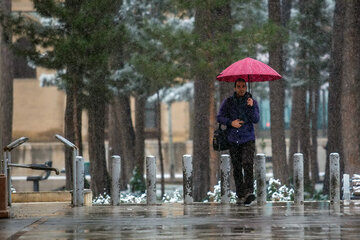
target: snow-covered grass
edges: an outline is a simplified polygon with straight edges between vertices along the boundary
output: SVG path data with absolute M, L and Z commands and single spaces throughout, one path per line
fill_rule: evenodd
M 267 187 L 267 201 L 293 201 L 294 197 L 294 189 L 281 184 L 280 180 L 271 178 Z M 140 195 L 129 192 L 122 192 L 120 195 L 120 203 L 146 204 L 146 193 Z M 174 193 L 166 193 L 160 202 L 164 203 L 183 203 L 183 196 L 180 189 L 175 189 Z M 214 191 L 209 191 L 206 197 L 203 202 L 221 202 L 221 186 L 219 181 L 217 185 L 214 186 Z M 106 194 L 102 194 L 94 199 L 93 202 L 94 205 L 105 205 L 111 203 L 111 197 Z M 231 191 L 230 203 L 236 203 L 236 193 Z M 254 184 L 254 189 L 256 189 L 256 181 Z

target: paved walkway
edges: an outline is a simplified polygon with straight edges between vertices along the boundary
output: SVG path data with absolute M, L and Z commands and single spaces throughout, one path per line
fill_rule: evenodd
M 360 203 L 353 201 L 350 206 L 338 205 L 331 205 L 327 202 L 306 202 L 304 206 L 297 207 L 290 203 L 269 203 L 262 207 L 255 206 L 247 207 L 234 205 L 208 204 L 201 203 L 190 205 L 176 204 L 148 205 L 123 205 L 115 207 L 109 206 L 99 206 L 72 208 L 66 203 L 48 203 L 14 204 L 12 210 L 14 216 L 10 219 L 0 219 L 0 239 L 135 239 L 358 239 L 360 234 Z

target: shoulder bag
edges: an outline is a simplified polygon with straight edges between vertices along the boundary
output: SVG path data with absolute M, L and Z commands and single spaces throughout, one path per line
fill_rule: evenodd
M 228 150 L 229 148 L 229 143 L 227 139 L 227 129 L 223 129 L 221 128 L 221 124 L 219 124 L 219 127 L 214 131 L 213 142 L 213 148 L 215 151 L 219 151 Z

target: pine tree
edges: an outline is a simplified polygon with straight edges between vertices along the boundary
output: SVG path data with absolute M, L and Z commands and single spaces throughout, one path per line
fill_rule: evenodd
M 124 157 L 122 184 L 126 185 L 130 177 L 134 167 L 138 166 L 142 176 L 144 172 L 144 150 L 145 140 L 144 131 L 145 117 L 144 119 L 146 98 L 160 89 L 164 87 L 169 87 L 175 82 L 175 78 L 181 75 L 182 67 L 173 56 L 172 42 L 169 39 L 170 32 L 174 30 L 175 26 L 166 22 L 165 11 L 169 11 L 169 1 L 155 0 L 147 1 L 124 1 L 121 9 L 119 13 L 119 17 L 124 25 L 126 40 L 119 50 L 119 52 L 113 56 L 113 80 L 115 96 L 114 103 L 119 102 L 118 107 L 114 111 L 119 112 L 130 108 L 128 98 L 133 95 L 135 99 L 135 130 L 132 124 L 131 114 L 113 114 L 112 117 L 119 116 L 118 122 L 122 123 L 119 132 L 121 134 L 122 144 L 118 150 L 122 151 Z M 119 145 L 119 142 L 111 141 L 111 147 Z
M 293 85 L 291 123 L 291 134 L 289 158 L 290 163 L 293 157 L 294 152 L 300 152 L 304 154 L 304 178 L 307 186 L 313 186 L 318 181 L 317 144 L 317 110 L 319 103 L 319 98 L 318 94 L 320 85 L 326 81 L 326 75 L 320 74 L 327 71 L 328 59 L 330 44 L 330 22 L 326 1 L 317 1 L 310 0 L 299 2 L 299 13 L 295 18 L 296 27 L 292 33 L 294 37 L 292 44 L 296 44 L 298 46 L 296 51 L 289 52 L 295 55 L 296 66 L 290 75 L 291 84 Z M 308 102 L 306 95 L 308 92 L 309 97 Z M 310 180 L 310 171 L 312 177 Z
M 331 56 L 329 83 L 328 117 L 328 141 L 326 149 L 326 161 L 323 194 L 329 195 L 330 181 L 330 176 L 329 157 L 330 153 L 336 152 L 343 156 L 342 136 L 341 125 L 341 114 L 339 114 L 341 106 L 341 100 L 342 84 L 343 53 L 343 44 L 344 38 L 343 34 L 345 15 L 345 10 L 344 1 L 336 0 L 333 23 L 332 33 Z M 344 158 L 340 157 L 341 177 L 344 172 Z
M 74 111 L 70 117 L 75 123 L 73 133 L 79 128 L 80 121 L 77 116 L 81 113 L 81 109 L 76 106 L 80 101 L 88 111 L 89 119 L 89 154 L 91 165 L 91 187 L 95 196 L 109 190 L 108 174 L 106 169 L 104 141 L 104 133 L 105 123 L 104 119 L 105 103 L 109 100 L 110 73 L 108 65 L 111 51 L 121 42 L 123 30 L 115 17 L 122 1 L 109 0 L 97 1 L 84 0 L 80 1 L 70 0 L 63 2 L 48 0 L 34 0 L 34 7 L 40 17 L 37 22 L 21 14 L 12 19 L 9 26 L 15 34 L 25 36 L 37 48 L 25 49 L 15 49 L 18 53 L 26 56 L 38 66 L 42 66 L 57 71 L 57 85 L 66 91 L 68 99 L 72 98 L 73 106 L 69 105 Z M 71 171 L 67 171 L 67 181 L 71 180 Z M 68 161 L 66 161 L 66 168 L 71 169 Z M 40 52 L 39 47 L 43 49 Z

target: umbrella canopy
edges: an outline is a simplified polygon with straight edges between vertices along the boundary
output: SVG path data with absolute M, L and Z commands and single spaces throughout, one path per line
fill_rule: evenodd
M 259 82 L 276 80 L 282 78 L 282 76 L 269 66 L 257 60 L 248 57 L 238 61 L 234 63 L 221 72 L 217 77 L 217 80 L 221 81 L 230 82 L 235 82 L 239 78 L 243 78 L 247 82 Z

